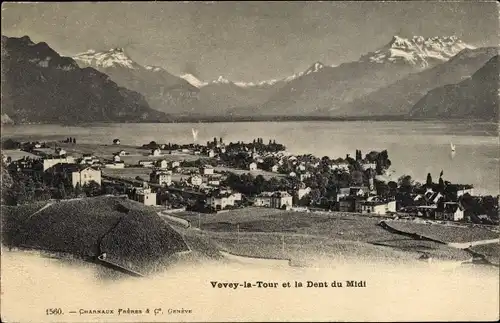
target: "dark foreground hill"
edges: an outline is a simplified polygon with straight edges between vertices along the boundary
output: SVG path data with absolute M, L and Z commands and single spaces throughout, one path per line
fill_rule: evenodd
M 53 253 L 69 254 L 75 257 L 93 261 L 97 261 L 97 257 L 106 252 L 107 260 L 134 271 L 141 273 L 149 273 L 167 263 L 169 258 L 177 252 L 189 250 L 181 235 L 164 222 L 153 210 L 138 203 L 122 198 L 108 196 L 76 200 L 56 202 L 40 210 L 44 203 L 33 204 L 14 207 L 2 207 L 2 243 L 10 247 L 16 247 L 43 250 Z
M 106 75 L 92 68 L 80 68 L 73 59 L 61 56 L 46 43 L 35 43 L 27 36 L 20 38 L 1 36 L 1 46 L 2 74 L 1 73 L 2 120 L 9 120 L 19 123 L 37 122 L 46 123 L 112 122 L 153 122 L 167 118 L 164 114 L 150 108 L 143 96 L 137 92 L 119 86 Z

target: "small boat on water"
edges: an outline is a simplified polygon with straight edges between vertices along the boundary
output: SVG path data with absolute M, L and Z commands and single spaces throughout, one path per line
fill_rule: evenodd
M 193 128 L 192 127 L 192 131 L 193 141 L 197 141 L 198 131 L 199 130 L 197 130 Z
M 455 152 L 456 148 L 455 146 L 451 141 L 450 143 L 451 151 L 454 152 Z

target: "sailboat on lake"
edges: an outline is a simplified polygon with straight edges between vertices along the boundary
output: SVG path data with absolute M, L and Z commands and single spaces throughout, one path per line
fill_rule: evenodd
M 193 128 L 192 127 L 192 131 L 193 141 L 196 142 L 197 140 L 198 134 L 198 130 Z
M 450 141 L 451 152 L 455 152 L 456 150 L 456 146 L 451 142 Z

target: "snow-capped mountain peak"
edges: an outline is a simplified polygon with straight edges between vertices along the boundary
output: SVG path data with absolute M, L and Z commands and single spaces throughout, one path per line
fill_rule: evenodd
M 217 80 L 212 81 L 212 83 L 227 84 L 231 83 L 228 79 L 224 78 L 221 74 L 221 76 L 219 76 Z
M 203 82 L 193 75 L 188 73 L 189 74 L 184 74 L 180 76 L 182 78 L 188 82 L 192 85 L 198 88 L 202 87 L 208 84 L 207 82 Z
M 164 69 L 160 67 L 156 66 L 146 65 L 143 67 L 146 68 L 146 69 L 151 71 L 156 72 L 164 71 Z
M 137 64 L 127 56 L 123 48 L 113 48 L 108 51 L 98 52 L 94 50 L 89 50 L 83 53 L 78 54 L 73 57 L 77 62 L 79 61 L 91 66 L 101 67 L 105 68 L 122 66 L 133 69 L 137 68 Z
M 279 82 L 289 82 L 299 77 L 313 73 L 315 73 L 319 71 L 327 66 L 320 62 L 316 62 L 306 70 L 281 79 L 272 79 L 256 82 L 231 81 L 220 75 L 217 79 L 210 82 L 205 82 L 200 80 L 194 76 L 190 74 L 186 74 L 179 76 L 198 88 L 205 86 L 209 84 L 233 84 L 241 88 L 258 87 L 271 86 Z M 335 68 L 335 65 L 330 66 Z
M 446 61 L 457 54 L 462 50 L 467 48 L 474 49 L 474 47 L 464 43 L 455 36 L 430 37 L 426 38 L 422 36 L 414 36 L 410 39 L 395 35 L 388 44 L 374 52 L 369 53 L 361 57 L 359 61 L 366 61 L 376 63 L 402 63 L 423 67 L 428 67 L 430 62 L 434 60 L 442 62 Z
M 325 65 L 320 62 L 316 62 L 304 72 L 305 75 L 309 75 L 308 74 L 317 72 L 321 69 L 325 67 Z

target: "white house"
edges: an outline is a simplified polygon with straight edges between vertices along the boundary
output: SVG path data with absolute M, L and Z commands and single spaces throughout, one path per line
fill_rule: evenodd
M 211 158 L 215 157 L 215 153 L 213 149 L 211 149 L 207 152 L 207 156 L 210 158 Z
M 168 161 L 166 160 L 159 160 L 156 162 L 156 166 L 159 168 L 163 169 L 167 169 L 168 167 Z
M 119 139 L 114 139 L 113 142 L 114 145 L 120 145 L 120 143 L 121 143 Z
M 349 164 L 345 162 L 341 162 L 343 163 L 335 163 L 329 166 L 333 170 L 337 170 L 347 172 L 349 172 Z
M 311 173 L 307 172 L 299 174 L 299 179 L 302 181 L 311 177 Z
M 153 167 L 154 163 L 153 161 L 149 160 L 140 160 L 138 164 L 143 167 Z
M 75 159 L 71 156 L 67 156 L 63 158 L 53 158 L 43 159 L 43 171 L 44 171 L 56 165 L 57 164 L 71 164 L 75 163 Z
M 396 213 L 396 201 L 378 201 L 374 200 L 376 201 L 364 201 L 360 202 L 361 208 L 361 213 L 364 214 L 385 215 L 390 212 L 394 213 L 395 211 Z
M 57 148 L 55 151 L 57 155 L 61 157 L 66 156 L 67 152 L 63 149 L 61 148 Z
M 76 169 L 71 172 L 72 183 L 73 187 L 76 187 L 79 183 L 81 187 L 82 186 L 92 181 L 94 181 L 100 185 L 101 185 L 101 170 L 98 170 L 91 167 L 84 167 L 86 168 Z
M 150 174 L 150 182 L 162 185 L 164 184 L 169 185 L 171 185 L 172 181 L 172 176 L 171 172 L 162 170 L 153 170 Z
M 114 155 L 113 157 L 113 161 L 116 162 L 120 162 L 121 160 L 120 156 L 118 155 Z
M 251 162 L 253 163 L 250 163 L 248 167 L 250 171 L 254 171 L 257 170 L 257 164 L 255 162 Z
M 203 175 L 213 175 L 214 173 L 214 169 L 213 167 L 209 165 L 204 165 L 206 166 L 200 167 L 200 173 Z
M 178 161 L 171 161 L 170 168 L 173 168 L 171 169 L 178 167 L 180 167 L 180 162 Z
M 203 182 L 202 176 L 194 175 L 190 177 L 188 181 L 191 185 L 196 186 L 200 186 Z
M 371 163 L 367 162 L 365 163 L 361 163 L 361 166 L 364 171 L 369 170 L 367 169 L 371 169 L 375 170 L 376 168 L 376 163 Z
M 311 189 L 312 188 L 307 187 L 305 188 L 299 188 L 296 192 L 297 197 L 299 200 L 305 196 L 310 193 Z
M 276 172 L 274 173 L 278 172 L 279 168 L 279 166 L 277 165 L 273 165 L 271 168 L 271 172 Z
M 278 192 L 264 192 L 257 196 L 254 201 L 254 206 L 258 206 L 283 209 L 288 209 L 292 207 L 292 201 L 293 199 L 291 195 L 284 191 L 280 191 Z
M 220 190 L 215 191 L 207 197 L 206 204 L 210 207 L 216 210 L 220 210 L 224 209 L 228 206 L 234 206 L 236 201 L 241 200 L 241 196 L 239 193 L 235 193 L 227 191 Z
M 443 207 L 442 208 L 438 208 L 435 213 L 435 220 L 458 221 L 463 220 L 464 216 L 464 209 L 459 203 L 453 202 L 445 202 Z
M 154 156 L 161 156 L 162 153 L 160 148 L 155 148 L 157 149 L 153 149 L 151 153 L 153 157 Z
M 145 205 L 152 206 L 156 205 L 156 193 L 152 192 L 150 188 L 148 187 L 144 187 L 142 188 L 136 188 L 134 199 L 135 200 Z
M 120 150 L 118 153 L 119 156 L 123 156 L 127 155 L 126 151 L 124 150 Z

